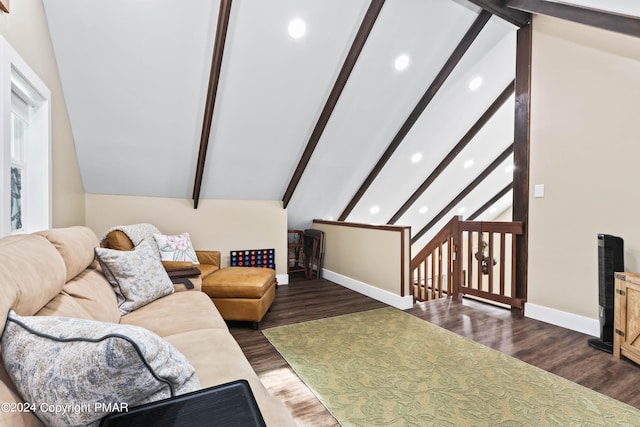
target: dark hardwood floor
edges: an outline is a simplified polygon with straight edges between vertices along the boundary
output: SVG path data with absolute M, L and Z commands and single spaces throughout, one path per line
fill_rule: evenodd
M 407 312 L 458 334 L 631 405 L 640 409 L 640 393 L 636 388 L 640 381 L 640 366 L 626 360 L 618 360 L 611 355 L 592 348 L 586 343 L 589 336 L 524 317 L 518 312 L 513 312 L 468 299 L 443 299 L 417 304 Z M 334 426 L 339 425 L 336 421 L 260 332 L 252 329 L 250 323 L 230 322 L 229 327 L 253 367 L 269 391 L 284 401 L 300 426 Z M 325 280 L 304 281 L 293 278 L 289 285 L 279 286 L 274 304 L 261 323 L 261 329 L 378 308 L 387 306 L 382 303 Z

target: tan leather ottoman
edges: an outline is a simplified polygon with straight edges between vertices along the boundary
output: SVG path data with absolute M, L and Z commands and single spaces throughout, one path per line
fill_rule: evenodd
M 254 267 L 225 267 L 204 278 L 202 284 L 202 290 L 210 297 L 225 320 L 251 321 L 255 329 L 259 329 L 259 323 L 275 299 L 275 270 L 266 268 Z

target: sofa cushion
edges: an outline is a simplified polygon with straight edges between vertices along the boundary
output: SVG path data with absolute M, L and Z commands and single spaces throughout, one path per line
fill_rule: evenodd
M 87 405 L 76 411 L 37 411 L 36 415 L 47 425 L 96 425 L 107 413 L 101 405 L 126 404 L 131 407 L 200 389 L 200 384 L 193 367 L 179 351 L 165 340 L 142 328 L 80 319 L 42 316 L 22 317 L 10 311 L 1 343 L 4 364 L 14 384 L 26 402 L 37 402 L 48 405 Z
M 95 257 L 93 250 L 99 244 L 98 239 L 94 232 L 89 228 L 84 226 L 75 226 L 73 227 L 52 229 L 36 233 L 44 237 L 53 244 L 63 258 L 66 269 L 66 281 L 70 280 L 79 274 L 94 261 Z
M 144 327 L 163 337 L 169 335 L 188 331 L 211 328 L 228 330 L 227 325 L 209 298 L 203 292 L 178 292 L 159 299 L 124 316 L 119 320 L 123 324 L 129 324 Z
M 163 261 L 189 261 L 195 264 L 199 263 L 188 232 L 175 235 L 154 234 L 154 238 L 159 248 L 161 259 Z
M 203 264 L 212 265 L 220 269 L 221 263 L 221 255 L 220 251 L 206 250 L 196 250 L 196 254 L 200 263 Z
M 220 269 L 218 266 L 209 264 L 199 264 L 198 267 L 201 273 L 201 276 L 203 279 L 209 276 Z
M 164 269 L 153 247 L 144 240 L 131 251 L 121 251 L 104 248 L 96 247 L 95 251 L 105 276 L 113 288 L 116 294 L 120 313 L 125 314 L 130 312 L 174 291 L 173 285 L 168 275 Z
M 4 326 L 6 316 L 10 308 L 23 315 L 33 315 L 58 294 L 64 285 L 66 274 L 65 265 L 62 258 L 54 246 L 41 236 L 33 234 L 29 235 L 16 235 L 4 237 L 0 241 L 0 285 L 0 331 Z
M 33 412 L 21 411 L 4 411 L 0 410 L 0 426 L 33 427 L 44 427 L 41 421 L 35 416 Z M 0 403 L 7 404 L 14 404 L 16 408 L 23 403 L 23 401 L 11 380 L 3 364 L 0 362 Z
M 260 298 L 272 288 L 275 284 L 275 270 L 266 268 L 256 267 L 227 267 L 219 270 L 204 279 L 203 280 L 202 290 L 211 297 L 224 298 Z
M 119 230 L 113 230 L 106 234 L 106 239 L 108 247 L 115 250 L 132 250 L 134 246 L 129 238 L 123 231 Z
M 93 320 L 92 315 L 88 312 L 79 304 L 77 300 L 63 291 L 55 297 L 34 315 L 39 316 L 57 316 L 79 318 L 89 320 Z
M 240 379 L 244 379 L 248 381 L 267 426 L 295 426 L 293 419 L 283 402 L 269 393 L 258 376 L 255 372 L 238 344 L 228 330 L 217 328 L 219 329 L 202 329 L 195 331 L 186 332 L 164 337 L 169 342 L 188 358 L 198 373 L 202 387 L 207 387 Z
M 98 261 L 95 261 L 91 266 L 68 282 L 63 286 L 63 292 L 69 295 L 85 310 L 90 314 L 93 320 L 118 323 L 121 316 L 118 306 L 116 294 L 110 284 L 100 270 Z

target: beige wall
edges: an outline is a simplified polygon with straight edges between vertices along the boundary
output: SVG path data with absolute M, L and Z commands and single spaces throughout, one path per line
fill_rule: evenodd
M 277 274 L 287 274 L 287 215 L 280 201 L 234 201 L 200 200 L 198 209 L 193 209 L 192 200 L 169 198 L 124 196 L 86 194 L 86 224 L 100 237 L 112 226 L 142 223 L 151 223 L 167 234 L 189 233 L 196 249 L 221 251 L 223 267 L 229 265 L 229 254 L 230 250 L 275 248 Z
M 637 162 L 640 157 L 640 39 L 537 15 L 534 20 L 532 70 L 531 150 L 528 302 L 534 304 L 593 319 L 598 319 L 597 233 L 616 234 L 624 238 L 626 270 L 640 271 L 640 222 L 637 189 L 640 184 L 640 169 Z M 534 184 L 545 184 L 545 198 L 533 198 Z
M 491 221 L 507 222 L 511 222 L 512 221 L 512 217 L 513 211 L 512 207 L 509 207 L 502 212 L 495 218 Z
M 0 33 L 47 86 L 51 92 L 52 142 L 52 219 L 54 227 L 84 224 L 84 194 L 77 161 L 74 143 L 48 27 L 42 0 L 15 0 L 10 3 L 10 14 L 0 12 Z
M 344 225 L 334 223 L 313 223 L 312 228 L 324 231 L 326 244 L 325 249 L 324 268 L 334 273 L 396 295 L 401 295 L 401 287 L 404 287 L 405 295 L 409 293 L 410 229 L 405 227 L 395 227 L 389 226 L 384 229 L 367 226 L 359 227 L 351 225 Z M 404 269 L 404 282 L 401 284 L 401 269 Z M 402 264 L 402 251 L 404 251 L 404 264 Z

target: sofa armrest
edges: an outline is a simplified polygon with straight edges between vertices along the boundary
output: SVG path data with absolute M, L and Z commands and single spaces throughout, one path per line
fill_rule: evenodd
M 184 270 L 189 269 L 194 267 L 198 266 L 189 261 L 162 261 L 162 263 L 166 271 Z
M 201 264 L 206 264 L 213 265 L 220 268 L 221 266 L 221 255 L 220 251 L 214 251 L 196 250 L 196 254 L 198 259 Z

